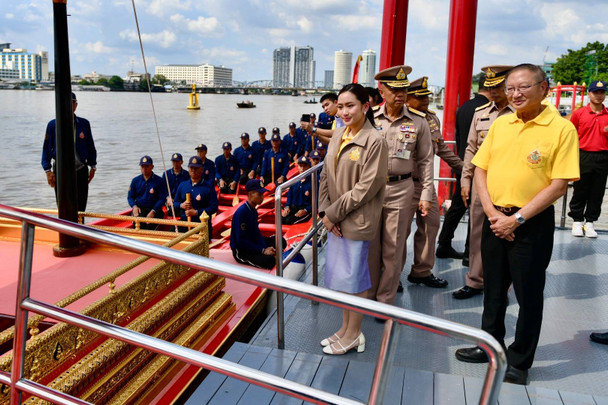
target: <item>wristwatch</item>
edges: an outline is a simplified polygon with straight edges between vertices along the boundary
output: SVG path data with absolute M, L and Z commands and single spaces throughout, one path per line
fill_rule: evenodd
M 318 128 L 314 127 L 313 126 L 312 131 L 313 134 L 316 133 L 317 129 Z
M 518 223 L 519 224 L 521 225 L 525 223 L 526 220 L 525 219 L 519 212 L 516 212 L 514 215 Z

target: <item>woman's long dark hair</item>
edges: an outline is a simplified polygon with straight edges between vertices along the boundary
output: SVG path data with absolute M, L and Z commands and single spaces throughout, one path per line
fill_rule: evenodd
M 363 105 L 369 102 L 369 95 L 366 89 L 362 85 L 355 83 L 351 83 L 344 86 L 340 91 L 338 95 L 348 92 L 352 93 Z M 373 126 L 375 125 L 374 115 L 371 106 L 366 113 L 366 117 Z

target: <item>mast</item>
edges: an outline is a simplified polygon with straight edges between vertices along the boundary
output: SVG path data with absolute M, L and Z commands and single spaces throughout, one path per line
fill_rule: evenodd
M 384 0 L 380 56 L 379 67 L 379 71 L 396 65 L 400 65 L 404 64 L 405 58 L 405 53 L 407 26 L 408 8 L 409 0 Z
M 67 18 L 67 0 L 53 0 L 54 51 L 55 73 L 56 142 L 56 178 L 58 214 L 59 218 L 73 222 L 78 220 L 75 164 L 74 121 L 71 92 L 71 76 L 69 58 L 68 29 Z M 59 245 L 54 247 L 53 252 L 55 256 L 62 257 L 76 256 L 84 253 L 84 248 L 82 248 L 79 239 L 68 235 L 59 234 Z

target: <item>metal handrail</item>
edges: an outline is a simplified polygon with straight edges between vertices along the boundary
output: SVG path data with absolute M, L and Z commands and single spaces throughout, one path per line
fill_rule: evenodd
M 232 279 L 345 309 L 389 320 L 385 326 L 384 342 L 391 333 L 393 322 L 428 330 L 441 335 L 459 338 L 478 345 L 488 354 L 489 362 L 479 403 L 484 405 L 496 403 L 506 368 L 506 355 L 500 344 L 488 333 L 475 328 L 386 304 L 296 281 L 274 276 L 241 266 L 194 255 L 46 216 L 0 205 L 0 215 L 23 222 L 15 325 L 16 329 L 13 350 L 13 366 L 9 380 L 6 373 L 0 374 L 0 381 L 11 386 L 11 403 L 19 403 L 21 391 L 33 394 L 43 399 L 63 403 L 85 403 L 76 398 L 50 390 L 23 378 L 23 363 L 25 350 L 27 311 L 33 311 L 167 356 L 232 377 L 305 400 L 350 404 L 360 403 L 240 365 L 114 325 L 90 318 L 80 314 L 29 298 L 29 293 L 35 226 L 40 226 L 72 236 L 141 254 Z M 376 403 L 379 389 L 375 374 L 369 403 Z M 382 356 L 376 370 L 387 367 L 387 356 Z

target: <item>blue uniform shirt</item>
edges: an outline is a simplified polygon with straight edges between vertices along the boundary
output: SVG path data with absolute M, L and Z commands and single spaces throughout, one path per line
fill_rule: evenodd
M 286 205 L 290 207 L 294 206 L 306 209 L 308 213 L 312 212 L 312 186 L 311 177 L 306 177 L 299 182 L 291 186 L 288 192 Z
M 234 154 L 238 162 L 240 169 L 243 169 L 244 171 L 257 170 L 259 164 L 258 157 L 258 153 L 257 149 L 250 145 L 246 150 L 241 146 L 235 149 Z
M 204 181 L 200 181 L 199 183 L 193 184 L 191 179 L 187 181 L 183 182 L 178 187 L 174 201 L 174 209 L 181 211 L 181 220 L 187 220 L 187 216 L 180 206 L 184 202 L 186 201 L 186 194 L 190 192 L 190 199 L 193 209 L 197 209 L 197 216 L 192 218 L 192 221 L 200 222 L 200 216 L 205 211 L 211 220 L 212 215 L 218 211 L 218 202 L 216 193 L 214 188 L 210 186 L 208 182 Z
M 257 152 L 257 166 L 261 168 L 262 163 L 265 151 L 266 151 L 272 148 L 271 142 L 267 139 L 263 144 L 258 141 L 254 141 L 252 145 L 255 149 Z
M 237 160 L 232 153 L 228 159 L 226 159 L 223 154 L 215 158 L 216 174 L 216 178 L 217 180 L 229 178 L 235 181 L 239 181 L 240 174 L 239 165 Z
M 97 154 L 92 135 L 89 121 L 80 117 L 74 116 L 75 132 L 75 149 L 82 164 L 94 167 L 97 165 L 96 158 Z M 41 164 L 44 170 L 48 171 L 52 169 L 52 160 L 56 160 L 56 120 L 52 119 L 47 125 L 43 147 L 41 160 Z
M 145 180 L 143 175 L 144 174 L 134 177 L 129 188 L 127 199 L 130 207 L 137 205 L 140 208 L 152 208 L 155 212 L 160 213 L 165 202 L 167 194 L 166 190 L 166 186 L 163 182 L 160 176 L 154 174 L 147 180 Z
M 207 158 L 206 158 L 204 162 L 203 163 L 203 170 L 202 177 L 203 181 L 205 181 L 210 184 L 209 185 L 213 187 L 215 179 L 216 168 L 215 163 L 211 160 Z
M 283 149 L 279 149 L 279 151 L 275 153 L 272 149 L 265 151 L 262 165 L 261 176 L 265 177 L 266 182 L 271 179 L 272 175 L 271 171 L 272 167 L 271 159 L 274 157 L 275 181 L 281 176 L 287 176 L 289 168 L 289 161 L 288 157 L 286 153 Z
M 301 137 L 296 130 L 296 132 L 293 137 L 289 134 L 285 135 L 281 144 L 282 148 L 293 157 L 297 155 L 300 156 L 304 153 L 304 138 Z
M 321 112 L 318 117 L 317 123 L 317 127 L 319 128 L 326 129 L 331 129 L 334 120 L 334 116 L 332 116 L 324 112 Z
M 233 251 L 237 249 L 242 252 L 257 253 L 262 253 L 266 247 L 265 241 L 259 229 L 258 222 L 258 211 L 247 202 L 239 207 L 233 215 L 230 240 L 230 246 Z
M 176 174 L 173 169 L 169 169 L 164 173 L 162 179 L 164 185 L 166 182 L 165 178 L 169 179 L 168 180 L 172 198 L 175 198 L 176 192 L 178 187 L 182 182 L 190 179 L 189 171 L 182 169 L 179 174 Z

